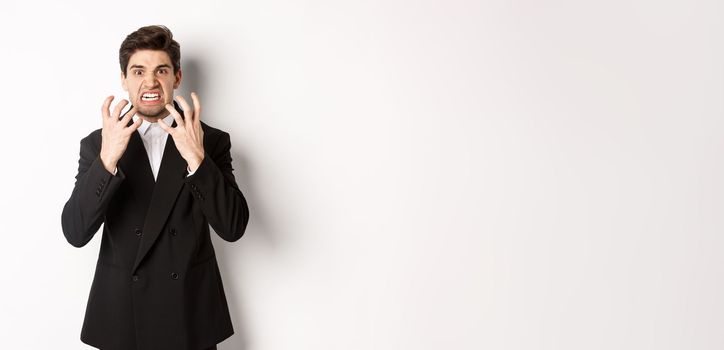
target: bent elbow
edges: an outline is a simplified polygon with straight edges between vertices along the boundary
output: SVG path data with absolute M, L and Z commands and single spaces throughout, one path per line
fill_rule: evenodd
M 235 242 L 239 240 L 243 235 L 243 232 L 239 232 L 241 233 L 233 233 L 229 235 L 227 235 L 224 239 L 229 242 Z
M 68 243 L 77 248 L 80 248 L 86 245 L 89 241 L 87 236 L 73 229 L 68 227 L 64 224 L 62 229 L 65 238 Z
M 68 243 L 77 248 L 80 248 L 86 245 L 90 241 L 85 237 L 87 236 L 70 227 L 66 226 L 64 221 L 62 230 L 65 238 Z
M 239 240 L 244 234 L 246 230 L 249 219 L 249 214 L 248 209 L 245 205 L 244 208 L 240 211 L 236 217 L 239 218 L 231 225 L 230 225 L 223 230 L 217 230 L 217 232 L 222 239 L 229 242 L 234 242 Z
M 84 241 L 75 239 L 71 239 L 68 235 L 66 235 L 66 239 L 73 247 L 80 248 L 85 246 L 88 242 L 89 241 Z
M 229 242 L 235 242 L 239 240 L 244 234 L 246 230 L 246 222 L 245 222 L 241 225 L 226 231 L 224 231 L 224 234 L 219 234 L 220 237 Z
M 80 225 L 76 222 L 77 220 L 72 217 L 68 208 L 67 203 L 61 216 L 61 223 L 63 234 L 67 242 L 76 248 L 80 248 L 84 246 L 89 242 L 92 237 L 92 235 L 79 228 Z

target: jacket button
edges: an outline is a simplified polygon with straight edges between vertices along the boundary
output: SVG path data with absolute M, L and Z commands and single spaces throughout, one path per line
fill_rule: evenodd
M 142 231 L 138 228 L 135 229 L 135 233 L 137 236 L 141 236 L 142 235 Z
M 135 282 L 139 280 L 139 279 L 138 275 L 133 275 L 132 278 L 133 281 Z
M 177 234 L 177 230 L 176 232 L 175 228 L 169 228 L 169 233 L 174 236 L 178 235 Z
M 178 278 L 178 274 L 174 272 L 171 273 L 171 278 L 175 280 L 179 279 Z

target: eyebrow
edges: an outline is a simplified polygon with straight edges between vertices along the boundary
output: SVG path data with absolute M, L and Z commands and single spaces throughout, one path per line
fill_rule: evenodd
M 137 68 L 145 69 L 145 66 L 135 64 L 137 65 L 133 65 L 128 69 L 132 69 Z M 158 66 L 154 69 L 163 68 L 171 68 L 171 66 L 167 64 L 162 64 Z

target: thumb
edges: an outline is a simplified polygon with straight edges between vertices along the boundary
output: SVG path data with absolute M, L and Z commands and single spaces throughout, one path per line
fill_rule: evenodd
M 159 119 L 157 122 L 158 125 L 165 131 L 170 134 L 172 134 L 174 128 L 167 125 L 163 120 Z
M 127 127 L 132 131 L 134 131 L 140 127 L 141 124 L 142 126 L 143 119 L 139 117 L 136 121 L 129 126 Z

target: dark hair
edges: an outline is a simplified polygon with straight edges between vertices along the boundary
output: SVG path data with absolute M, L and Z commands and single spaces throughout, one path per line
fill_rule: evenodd
M 121 45 L 119 52 L 120 69 L 125 77 L 130 57 L 138 50 L 158 50 L 165 51 L 169 56 L 171 60 L 174 72 L 175 73 L 180 70 L 180 45 L 174 40 L 171 32 L 167 27 L 160 25 L 144 26 L 128 35 Z

